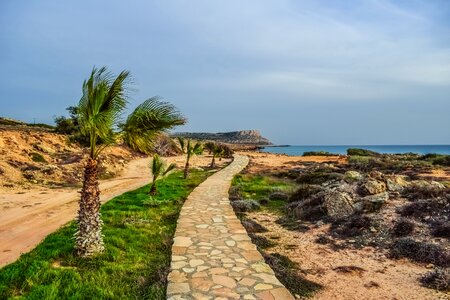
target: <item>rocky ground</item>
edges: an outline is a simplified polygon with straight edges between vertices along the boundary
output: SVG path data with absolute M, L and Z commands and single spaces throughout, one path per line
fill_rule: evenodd
M 450 191 L 447 180 L 450 173 L 447 167 L 428 169 L 421 165 L 416 168 L 409 163 L 393 171 L 388 164 L 375 164 L 366 169 L 359 159 L 357 166 L 343 157 L 291 157 L 268 154 L 254 153 L 243 179 L 251 181 L 262 175 L 274 182 L 289 182 L 292 190 L 279 190 L 268 187 L 266 193 L 246 194 L 245 185 L 234 187 L 231 191 L 235 210 L 243 214 L 243 225 L 253 234 L 253 238 L 268 260 L 284 258 L 296 265 L 296 280 L 308 288 L 315 299 L 449 299 L 450 279 Z M 289 276 L 285 266 L 280 271 L 283 277 Z

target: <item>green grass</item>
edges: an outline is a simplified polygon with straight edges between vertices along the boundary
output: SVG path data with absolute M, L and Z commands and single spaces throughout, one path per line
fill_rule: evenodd
M 165 299 L 166 277 L 169 267 L 171 252 L 171 243 L 180 209 L 184 200 L 192 190 L 208 176 L 208 172 L 192 170 L 188 180 L 182 180 L 182 172 L 174 172 L 165 179 L 158 182 L 158 195 L 152 198 L 158 205 L 147 206 L 149 185 L 127 193 L 113 199 L 102 206 L 101 212 L 104 223 L 103 231 L 106 249 L 103 254 L 91 259 L 77 258 L 73 253 L 73 236 L 77 226 L 72 222 L 50 235 L 32 251 L 24 255 L 17 261 L 0 270 L 0 299 Z
M 46 163 L 47 162 L 45 158 L 40 154 L 35 152 L 34 152 L 30 154 L 31 158 L 34 162 Z
M 255 200 L 268 199 L 269 195 L 274 192 L 282 192 L 291 193 L 296 185 L 292 182 L 274 177 L 248 174 L 238 174 L 233 179 L 232 186 L 237 188 L 243 199 L 251 199 Z M 262 209 L 266 209 L 275 212 L 280 212 L 286 203 L 286 201 L 278 200 L 269 200 L 268 204 L 262 205 Z

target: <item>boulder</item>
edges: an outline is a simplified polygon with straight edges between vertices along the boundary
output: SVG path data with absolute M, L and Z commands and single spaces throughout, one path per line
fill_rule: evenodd
M 375 179 L 369 179 L 361 184 L 360 187 L 360 191 L 365 195 L 374 195 L 379 194 L 385 192 L 387 188 L 385 183 L 382 181 Z
M 406 180 L 407 176 L 399 175 L 390 175 L 386 176 L 386 182 L 387 190 L 391 192 L 400 192 L 406 187 L 410 185 L 410 183 Z
M 362 174 L 356 171 L 354 171 L 350 170 L 350 171 L 345 172 L 344 176 L 344 180 L 349 183 L 358 181 L 362 179 L 363 178 Z
M 362 210 L 371 212 L 378 211 L 386 202 L 389 198 L 389 196 L 388 192 L 385 192 L 374 195 L 371 195 L 361 198 L 357 206 L 356 204 L 356 209 L 362 211 Z
M 353 204 L 353 200 L 350 194 L 342 192 L 336 191 L 332 191 L 326 194 L 323 199 L 323 206 L 325 207 L 328 216 L 336 218 L 340 218 L 348 216 L 354 213 L 354 209 Z

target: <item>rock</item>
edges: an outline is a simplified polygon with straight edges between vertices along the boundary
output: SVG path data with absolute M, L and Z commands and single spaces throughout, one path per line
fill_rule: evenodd
M 406 187 L 410 185 L 411 184 L 407 181 L 406 180 L 406 176 L 400 175 L 388 175 L 387 177 L 386 175 L 386 180 L 387 190 L 391 192 L 400 192 Z
M 415 180 L 411 182 L 411 185 L 416 187 L 423 188 L 432 188 L 441 189 L 445 189 L 446 187 L 445 185 L 439 182 L 433 181 L 419 180 Z
M 287 201 L 289 197 L 289 195 L 283 192 L 274 192 L 270 194 L 269 197 L 270 200 L 280 200 Z
M 350 215 L 354 212 L 353 201 L 352 197 L 347 193 L 336 191 L 332 191 L 325 195 L 323 204 L 326 209 L 327 213 L 330 217 L 342 218 Z
M 357 203 L 362 203 L 358 205 L 355 207 L 359 210 L 363 210 L 371 212 L 378 211 L 384 204 L 389 198 L 389 196 L 388 192 L 384 192 L 379 194 L 366 196 L 360 199 L 361 200 Z
M 363 178 L 362 174 L 356 171 L 350 171 L 352 170 L 345 172 L 344 176 L 344 180 L 349 183 L 361 180 Z
M 376 171 L 372 171 L 369 173 L 369 177 L 373 179 L 376 179 L 382 181 L 384 180 L 385 176 L 382 172 L 378 171 L 374 170 Z
M 382 193 L 386 191 L 386 184 L 382 181 L 374 179 L 369 179 L 360 185 L 360 189 L 363 195 L 373 195 Z

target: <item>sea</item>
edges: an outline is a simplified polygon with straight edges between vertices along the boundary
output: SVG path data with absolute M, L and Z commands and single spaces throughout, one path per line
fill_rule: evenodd
M 450 155 L 450 145 L 335 145 L 337 146 L 329 145 L 316 145 L 318 146 L 310 145 L 304 146 L 296 145 L 288 146 L 268 146 L 261 149 L 262 152 L 266 152 L 278 154 L 284 154 L 292 156 L 301 156 L 304 152 L 313 151 L 324 151 L 336 154 L 346 154 L 348 148 L 358 148 L 370 150 L 380 153 L 387 154 L 415 153 L 422 155 L 432 153 Z

